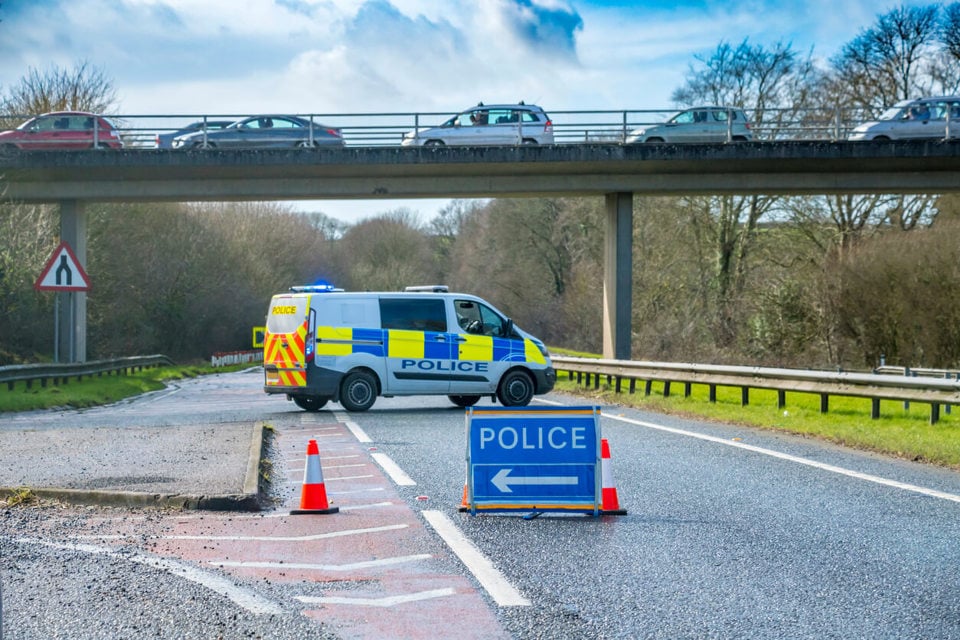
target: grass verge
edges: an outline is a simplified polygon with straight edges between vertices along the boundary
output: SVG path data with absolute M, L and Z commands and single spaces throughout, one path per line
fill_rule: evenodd
M 21 411 L 66 407 L 71 408 L 82 408 L 112 403 L 130 397 L 164 388 L 168 382 L 213 373 L 221 373 L 245 369 L 250 365 L 213 368 L 206 364 L 150 368 L 124 375 L 109 375 L 85 377 L 81 380 L 72 378 L 55 385 L 50 380 L 44 388 L 39 381 L 33 381 L 29 388 L 25 382 L 17 382 L 11 391 L 6 385 L 0 386 L 0 412 Z

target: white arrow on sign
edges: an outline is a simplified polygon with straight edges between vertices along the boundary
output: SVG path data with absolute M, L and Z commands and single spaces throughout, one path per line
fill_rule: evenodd
M 491 480 L 492 484 L 502 492 L 507 493 L 512 493 L 511 485 L 574 485 L 578 484 L 579 480 L 577 476 L 544 476 L 510 477 L 509 475 L 512 469 L 501 469 Z

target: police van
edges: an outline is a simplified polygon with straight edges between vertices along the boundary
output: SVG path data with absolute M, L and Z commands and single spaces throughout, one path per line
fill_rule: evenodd
M 377 396 L 447 395 L 454 404 L 468 408 L 487 395 L 506 406 L 526 406 L 535 394 L 545 394 L 554 387 L 556 375 L 544 343 L 515 326 L 512 321 L 485 300 L 472 295 L 449 292 L 445 286 L 409 287 L 403 292 L 347 292 L 324 287 L 291 287 L 290 292 L 273 296 L 268 311 L 264 341 L 265 393 L 285 395 L 306 411 L 318 411 L 331 399 L 350 411 L 365 411 L 373 405 Z

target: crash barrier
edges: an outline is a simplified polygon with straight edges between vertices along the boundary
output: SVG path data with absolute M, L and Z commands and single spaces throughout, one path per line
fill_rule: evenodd
M 211 367 L 217 367 L 241 364 L 246 364 L 261 363 L 263 360 L 263 350 L 255 351 L 216 352 L 211 357 Z
M 115 374 L 122 375 L 152 367 L 174 365 L 173 361 L 163 355 L 150 355 L 119 358 L 78 363 L 61 363 L 12 365 L 0 367 L 0 383 L 6 383 L 8 390 L 13 390 L 16 382 L 23 381 L 30 390 L 34 381 L 39 381 L 42 388 L 46 387 L 50 381 L 55 385 L 67 384 L 70 378 L 74 376 L 78 382 L 85 376 L 89 377 Z
M 960 404 L 960 380 L 908 375 L 828 371 L 681 363 L 671 363 L 551 356 L 554 367 L 560 372 L 567 371 L 570 380 L 576 379 L 577 384 L 599 388 L 603 377 L 620 394 L 624 380 L 628 382 L 629 393 L 635 393 L 637 381 L 644 382 L 644 395 L 650 395 L 653 381 L 662 382 L 664 398 L 671 395 L 671 383 L 682 383 L 685 397 L 690 396 L 692 384 L 708 385 L 710 402 L 716 402 L 716 387 L 733 387 L 741 389 L 741 406 L 748 406 L 750 389 L 769 389 L 777 391 L 779 408 L 786 407 L 786 392 L 794 392 L 820 395 L 820 413 L 828 412 L 830 396 L 862 397 L 872 399 L 871 418 L 880 418 L 880 400 L 926 403 L 930 405 L 930 424 L 937 424 L 943 406 L 948 413 L 952 404 Z

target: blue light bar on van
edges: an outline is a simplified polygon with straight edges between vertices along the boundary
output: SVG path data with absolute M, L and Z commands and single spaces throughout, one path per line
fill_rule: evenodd
M 319 284 L 315 285 L 291 286 L 289 290 L 296 293 L 318 293 L 339 291 L 343 291 L 343 289 L 339 289 L 329 284 Z

